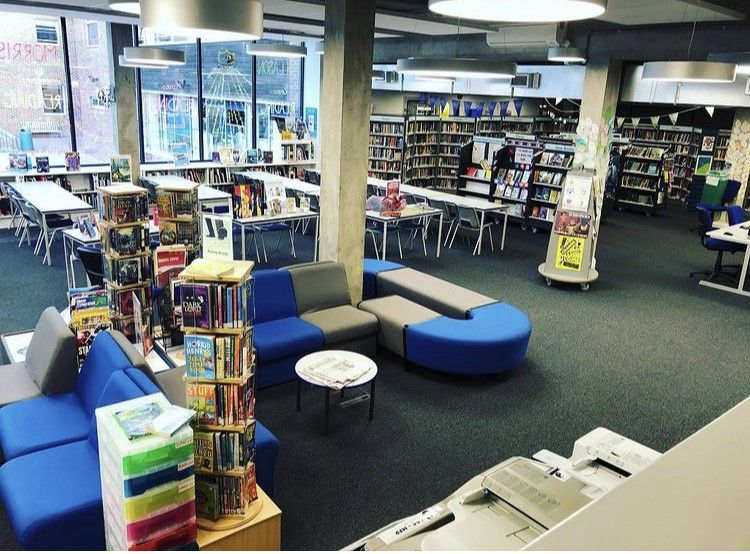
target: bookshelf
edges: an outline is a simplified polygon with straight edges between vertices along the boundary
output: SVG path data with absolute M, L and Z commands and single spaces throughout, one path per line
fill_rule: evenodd
M 440 136 L 441 122 L 439 117 L 430 117 L 416 116 L 407 119 L 406 128 L 405 147 L 403 161 L 403 182 L 410 185 L 424 187 L 431 187 L 435 185 L 436 171 L 438 163 L 438 149 Z
M 315 146 L 306 125 L 300 120 L 292 123 L 277 118 L 272 126 L 271 146 L 272 160 L 265 159 L 264 162 L 271 163 L 299 163 L 310 165 L 316 165 Z
M 221 189 L 234 186 L 234 174 L 245 171 L 263 171 L 284 177 L 302 179 L 306 170 L 314 166 L 316 162 L 298 161 L 266 164 L 262 163 L 239 163 L 226 165 L 214 162 L 194 162 L 182 168 L 170 163 L 158 164 L 147 164 L 141 165 L 141 175 L 144 179 L 157 176 L 177 176 L 200 184 L 204 184 Z
M 119 184 L 99 188 L 99 226 L 102 240 L 104 280 L 109 302 L 110 317 L 113 328 L 120 331 L 132 342 L 136 343 L 136 329 L 142 327 L 144 335 L 153 336 L 151 325 L 151 256 L 150 252 L 148 194 L 146 189 L 129 184 Z M 134 307 L 133 294 L 137 296 L 142 308 L 141 321 L 136 322 L 137 315 Z
M 255 392 L 251 316 L 248 302 L 251 290 L 253 262 L 212 261 L 197 258 L 180 275 L 186 373 L 187 405 L 198 412 L 194 424 L 195 467 L 198 527 L 209 530 L 231 529 L 245 524 L 260 511 L 256 483 L 255 456 Z
M 458 181 L 462 148 L 472 141 L 477 121 L 473 118 L 463 118 L 455 117 L 441 121 L 435 185 L 436 189 L 448 189 L 455 190 Z
M 536 134 L 539 138 L 562 133 L 575 133 L 579 118 L 553 118 L 544 116 L 526 117 L 515 116 L 517 117 L 481 117 L 477 119 L 476 134 L 482 136 L 501 137 L 505 133 Z
M 510 204 L 508 212 L 510 218 L 521 221 L 524 229 L 528 228 L 529 200 L 536 160 L 543 148 L 534 135 L 512 134 L 507 134 L 505 138 L 505 147 L 496 154 L 497 170 L 494 183 L 493 198 L 501 200 L 503 204 Z
M 714 157 L 712 161 L 712 170 L 722 170 L 726 162 L 731 132 L 727 130 L 723 130 L 718 133 L 715 144 L 714 151 Z
M 617 186 L 615 199 L 616 205 L 619 209 L 625 208 L 645 211 L 647 215 L 653 215 L 660 209 L 666 206 L 667 190 L 668 184 L 665 180 L 665 164 L 672 163 L 672 157 L 669 153 L 668 146 L 659 141 L 655 142 L 634 141 L 626 151 L 621 162 L 620 178 Z
M 529 220 L 533 233 L 540 229 L 551 230 L 555 217 L 558 203 L 565 177 L 572 165 L 575 153 L 575 147 L 570 145 L 547 143 L 533 171 L 531 184 Z
M 402 161 L 404 145 L 404 119 L 400 117 L 372 116 L 370 122 L 368 161 L 368 176 L 385 180 L 399 179 L 402 171 Z

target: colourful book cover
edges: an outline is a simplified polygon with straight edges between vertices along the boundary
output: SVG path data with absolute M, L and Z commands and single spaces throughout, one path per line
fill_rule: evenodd
M 172 200 L 172 196 L 169 192 L 163 191 L 157 191 L 156 198 L 157 204 L 158 214 L 160 218 L 171 218 L 175 216 L 174 208 Z
M 197 423 L 213 425 L 216 421 L 216 387 L 212 385 L 188 383 L 186 387 L 187 400 L 188 408 L 197 412 Z
M 214 472 L 215 466 L 215 461 L 216 457 L 214 447 L 214 433 L 208 432 L 196 431 L 194 434 L 194 460 L 196 468 Z
M 182 270 L 186 267 L 187 259 L 187 250 L 180 248 L 169 249 L 163 248 L 157 248 L 155 253 L 156 265 L 156 281 L 158 286 L 167 288 L 171 280 L 177 277 Z
M 208 329 L 212 328 L 210 298 L 208 285 L 186 283 L 181 286 L 182 304 L 183 319 L 185 326 Z
M 36 166 L 37 172 L 42 173 L 48 173 L 50 170 L 50 166 L 49 157 L 40 157 L 42 156 L 36 158 Z
M 219 486 L 216 479 L 201 477 L 196 478 L 196 512 L 198 516 L 211 520 L 218 520 L 220 511 Z
M 153 419 L 162 413 L 162 409 L 157 403 L 153 402 L 133 409 L 120 411 L 114 415 L 116 421 L 130 441 L 136 440 L 140 438 L 148 436 L 152 434 L 147 428 Z
M 177 223 L 172 221 L 166 221 L 162 220 L 160 223 L 160 244 L 163 246 L 169 246 L 177 244 Z
M 186 363 L 186 373 L 188 377 L 207 379 L 212 379 L 216 378 L 216 362 L 214 341 L 213 337 L 197 335 L 185 335 L 184 339 Z

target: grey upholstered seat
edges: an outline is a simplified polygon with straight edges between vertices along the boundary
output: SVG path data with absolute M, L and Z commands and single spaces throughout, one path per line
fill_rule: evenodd
M 37 323 L 23 363 L 0 366 L 0 406 L 43 395 L 59 394 L 72 391 L 74 388 L 78 372 L 75 337 L 55 308 L 51 307 L 45 310 Z
M 440 317 L 440 314 L 428 308 L 396 295 L 366 300 L 359 304 L 359 309 L 370 313 L 376 316 L 380 323 L 380 330 L 378 336 L 378 344 L 403 357 L 405 356 L 404 333 L 407 326 L 431 320 Z

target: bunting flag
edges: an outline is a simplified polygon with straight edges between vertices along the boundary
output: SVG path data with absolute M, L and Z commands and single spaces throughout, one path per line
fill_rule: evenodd
M 661 116 L 659 116 L 657 115 L 650 118 L 653 126 L 656 127 L 658 126 L 659 122 Z
M 496 101 L 489 101 L 487 105 L 487 111 L 489 116 L 494 116 L 497 106 L 498 102 Z
M 502 111 L 502 107 L 501 103 L 496 101 L 495 103 L 495 107 L 492 111 L 491 115 L 495 117 L 500 116 Z
M 636 128 L 639 124 L 641 120 L 641 118 L 639 117 L 631 117 L 631 121 Z
M 514 99 L 513 102 L 516 116 L 520 116 L 521 115 L 524 102 L 524 99 Z
M 672 125 L 676 125 L 678 120 L 679 115 L 680 114 L 676 112 L 668 115 L 672 123 Z
M 626 118 L 624 117 L 617 117 L 617 128 L 620 129 L 622 128 L 625 122 Z
M 425 93 L 420 93 L 420 104 L 423 105 L 429 104 L 428 103 L 428 95 Z
M 464 111 L 463 115 L 468 116 L 470 116 L 472 112 L 472 102 L 470 101 L 464 101 L 463 104 Z
M 499 115 L 502 117 L 507 117 L 508 115 L 508 102 L 502 102 L 498 105 L 500 106 L 500 111 Z
M 711 118 L 712 117 L 713 117 L 715 109 L 715 107 L 713 106 L 705 106 L 706 111 L 707 111 Z
M 445 110 L 446 106 L 448 106 L 448 101 L 445 97 L 441 97 L 440 99 L 440 103 L 441 111 Z
M 443 107 L 441 113 L 441 119 L 445 120 L 449 119 L 450 115 L 450 104 L 445 99 L 441 99 L 441 104 Z
M 478 102 L 478 106 L 476 110 L 475 109 L 475 113 L 474 117 L 479 117 L 483 116 L 486 102 L 482 101 L 483 102 Z
M 458 100 L 452 100 L 452 106 L 453 110 L 452 111 L 454 116 L 458 116 L 459 115 L 460 107 L 460 101 Z
M 555 105 L 559 105 L 562 102 L 563 98 L 561 97 L 557 97 L 555 100 Z

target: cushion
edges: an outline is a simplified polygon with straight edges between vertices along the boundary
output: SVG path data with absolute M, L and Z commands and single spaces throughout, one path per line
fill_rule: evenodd
M 125 336 L 122 332 L 115 330 L 110 330 L 109 333 L 121 349 L 129 361 L 131 366 L 138 369 L 153 383 L 158 386 L 158 382 L 154 373 L 150 366 L 144 357 L 132 343 Z
M 39 388 L 30 375 L 24 363 L 0 366 L 0 407 L 16 402 L 40 396 L 41 392 Z
M 19 543 L 25 550 L 105 550 L 103 513 L 98 455 L 87 439 L 34 453 L 6 462 L 0 469 L 0 495 Z
M 29 453 L 86 438 L 92 413 L 86 412 L 75 392 L 58 395 L 40 397 L 9 405 L 0 410 L 0 444 L 6 459 L 10 460 Z
M 406 329 L 406 358 L 419 365 L 448 373 L 471 374 L 499 374 L 518 366 L 526 355 L 532 328 L 530 320 L 526 314 L 511 305 L 503 303 L 497 303 L 471 310 L 467 321 L 442 317 L 410 326 Z
M 351 304 L 349 288 L 345 267 L 341 264 L 326 262 L 328 263 L 305 264 L 288 268 L 291 275 L 296 301 L 298 315 L 302 315 L 321 310 Z
M 32 378 L 43 394 L 56 394 L 74 391 L 78 369 L 75 337 L 58 312 L 54 307 L 48 307 L 41 315 L 36 326 L 26 354 L 26 365 Z
M 377 275 L 382 272 L 396 269 L 400 269 L 404 267 L 403 265 L 388 261 L 383 261 L 375 259 L 366 258 L 364 261 L 363 288 L 363 297 L 367 299 L 378 296 L 377 285 Z
M 95 409 L 98 405 L 99 398 L 110 376 L 113 372 L 131 367 L 130 361 L 109 331 L 97 335 L 93 342 L 82 367 L 76 385 L 76 392 L 85 410 L 89 415 L 93 415 Z
M 160 385 L 153 383 L 158 380 L 153 376 L 154 382 L 149 375 L 145 373 L 139 368 L 132 367 L 124 369 L 124 373 L 129 377 L 142 393 L 142 395 L 149 395 L 162 392 Z M 98 406 L 106 405 L 103 396 L 99 401 Z M 154 374 L 149 371 L 150 375 Z
M 164 394 L 172 404 L 182 407 L 187 408 L 186 389 L 186 383 L 184 379 L 185 371 L 185 366 L 179 366 L 157 373 L 157 379 Z
M 253 279 L 249 312 L 253 314 L 253 305 L 255 315 L 254 320 L 256 324 L 284 318 L 297 316 L 297 309 L 291 277 L 288 271 L 271 269 L 272 270 L 261 270 L 253 272 Z
M 274 471 L 280 445 L 278 439 L 265 427 L 260 422 L 256 422 L 255 432 L 256 446 L 255 460 L 256 468 L 256 477 L 257 483 L 268 495 L 272 497 L 274 493 Z
M 256 351 L 259 365 L 268 362 L 288 357 L 311 352 L 322 347 L 324 342 L 323 335 L 320 329 L 313 325 L 296 317 L 289 317 L 254 325 L 253 331 L 253 341 Z
M 378 319 L 370 313 L 359 310 L 349 305 L 346 305 L 314 312 L 303 315 L 302 319 L 320 329 L 323 334 L 325 345 L 328 346 L 376 334 L 379 329 Z
M 440 317 L 440 314 L 413 302 L 398 296 L 389 296 L 361 302 L 358 308 L 373 314 L 378 318 L 380 325 L 380 330 L 378 334 L 378 342 L 393 352 L 404 357 L 404 330 L 406 326 L 426 321 Z
M 379 273 L 377 277 L 377 285 L 379 296 L 398 295 L 451 318 L 465 319 L 469 310 L 496 302 L 496 300 L 427 274 L 408 268 L 405 268 Z

